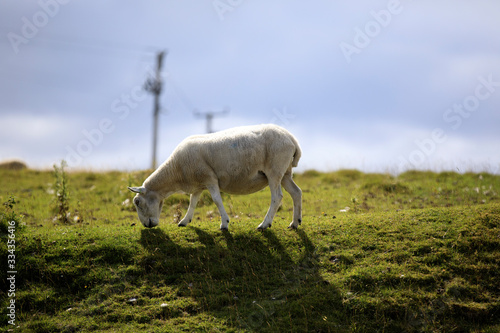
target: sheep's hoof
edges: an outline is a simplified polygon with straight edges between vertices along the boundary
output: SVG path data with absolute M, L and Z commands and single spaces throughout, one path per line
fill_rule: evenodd
M 178 224 L 178 227 L 186 227 L 186 225 L 184 224 Z
M 223 231 L 228 231 L 228 227 L 221 227 L 220 230 Z
M 293 224 L 290 225 L 286 228 L 293 230 L 299 229 L 297 228 L 299 227 Z

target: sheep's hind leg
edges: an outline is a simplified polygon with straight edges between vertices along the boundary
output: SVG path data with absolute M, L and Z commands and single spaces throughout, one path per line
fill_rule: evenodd
M 196 192 L 190 195 L 190 201 L 188 209 L 185 216 L 184 217 L 178 224 L 179 227 L 183 227 L 188 225 L 192 220 L 194 213 L 194 211 L 198 202 L 202 192 L 200 191 L 201 192 Z
M 209 185 L 207 187 L 211 195 L 213 200 L 217 207 L 221 216 L 221 222 L 220 229 L 223 230 L 228 230 L 229 218 L 227 214 L 223 205 L 222 199 L 218 185 Z
M 282 184 L 285 190 L 291 195 L 293 202 L 294 207 L 293 208 L 293 220 L 290 224 L 288 228 L 293 229 L 297 229 L 300 224 L 301 224 L 302 220 L 302 214 L 301 210 L 302 206 L 302 192 L 300 188 L 296 185 L 292 178 L 291 173 L 287 173 L 282 180 Z
M 269 180 L 269 185 L 271 192 L 271 204 L 269 209 L 265 217 L 263 222 L 256 228 L 259 230 L 263 230 L 271 227 L 274 217 L 280 205 L 283 196 L 280 182 L 278 181 Z

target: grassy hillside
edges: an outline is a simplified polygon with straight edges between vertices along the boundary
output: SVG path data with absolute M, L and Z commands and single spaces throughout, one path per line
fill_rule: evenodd
M 70 332 L 89 331 L 112 332 L 396 332 L 499 332 L 500 326 L 500 177 L 487 174 L 408 172 L 397 177 L 346 170 L 330 173 L 310 171 L 295 176 L 295 181 L 303 190 L 304 213 L 302 226 L 296 231 L 286 229 L 292 217 L 292 202 L 287 193 L 271 229 L 261 232 L 255 231 L 270 205 L 269 189 L 247 196 L 222 196 L 231 221 L 228 232 L 219 231 L 219 215 L 208 194 L 204 195 L 189 227 L 180 229 L 175 224 L 187 210 L 188 196 L 176 194 L 165 202 L 160 227 L 146 230 L 138 221 L 127 186 L 141 184 L 149 172 L 70 173 L 67 180 L 66 213 L 61 217 L 57 195 L 60 191 L 53 173 L 29 170 L 14 171 L 0 170 L 0 201 L 8 203 L 0 208 L 2 222 L 0 230 L 1 272 L 1 329 L 15 328 L 7 322 L 10 283 L 7 279 L 9 221 L 16 220 L 15 281 L 16 328 L 24 332 Z

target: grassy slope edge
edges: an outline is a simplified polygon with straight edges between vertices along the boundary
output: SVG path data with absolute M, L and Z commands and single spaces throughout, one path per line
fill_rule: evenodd
M 295 177 L 304 191 L 304 223 L 298 231 L 286 230 L 291 214 L 291 202 L 287 198 L 271 229 L 260 233 L 255 228 L 265 213 L 269 198 L 267 191 L 248 197 L 226 197 L 225 201 L 233 220 L 229 232 L 219 232 L 216 210 L 211 202 L 202 203 L 195 220 L 188 228 L 178 228 L 171 222 L 162 222 L 159 228 L 146 229 L 135 223 L 135 214 L 120 203 L 129 195 L 120 191 L 134 176 L 117 173 L 71 175 L 70 182 L 73 186 L 73 213 L 83 217 L 79 223 L 67 224 L 53 223 L 49 218 L 50 199 L 38 196 L 46 191 L 50 175 L 25 171 L 25 177 L 1 192 L 3 202 L 8 191 L 25 201 L 18 209 L 24 214 L 27 226 L 18 233 L 16 298 L 17 322 L 22 331 L 49 332 L 106 331 L 134 332 L 141 330 L 164 332 L 190 331 L 393 332 L 497 332 L 500 328 L 500 204 L 498 199 L 499 181 L 496 176 L 420 173 L 406 173 L 397 178 L 346 171 L 328 174 L 309 172 Z M 185 210 L 185 197 L 179 197 L 164 209 L 170 215 Z M 6 318 L 6 279 L 2 276 L 2 317 Z M 5 234 L 2 234 L 2 257 L 6 256 Z M 5 321 L 1 323 L 5 329 L 10 328 Z M 2 261 L 2 274 L 7 271 Z

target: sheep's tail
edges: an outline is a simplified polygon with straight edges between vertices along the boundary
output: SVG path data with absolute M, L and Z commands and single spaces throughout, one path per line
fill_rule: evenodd
M 297 167 L 302 154 L 302 152 L 299 144 L 295 137 L 292 136 L 292 140 L 296 148 L 293 158 L 292 163 L 292 167 Z

